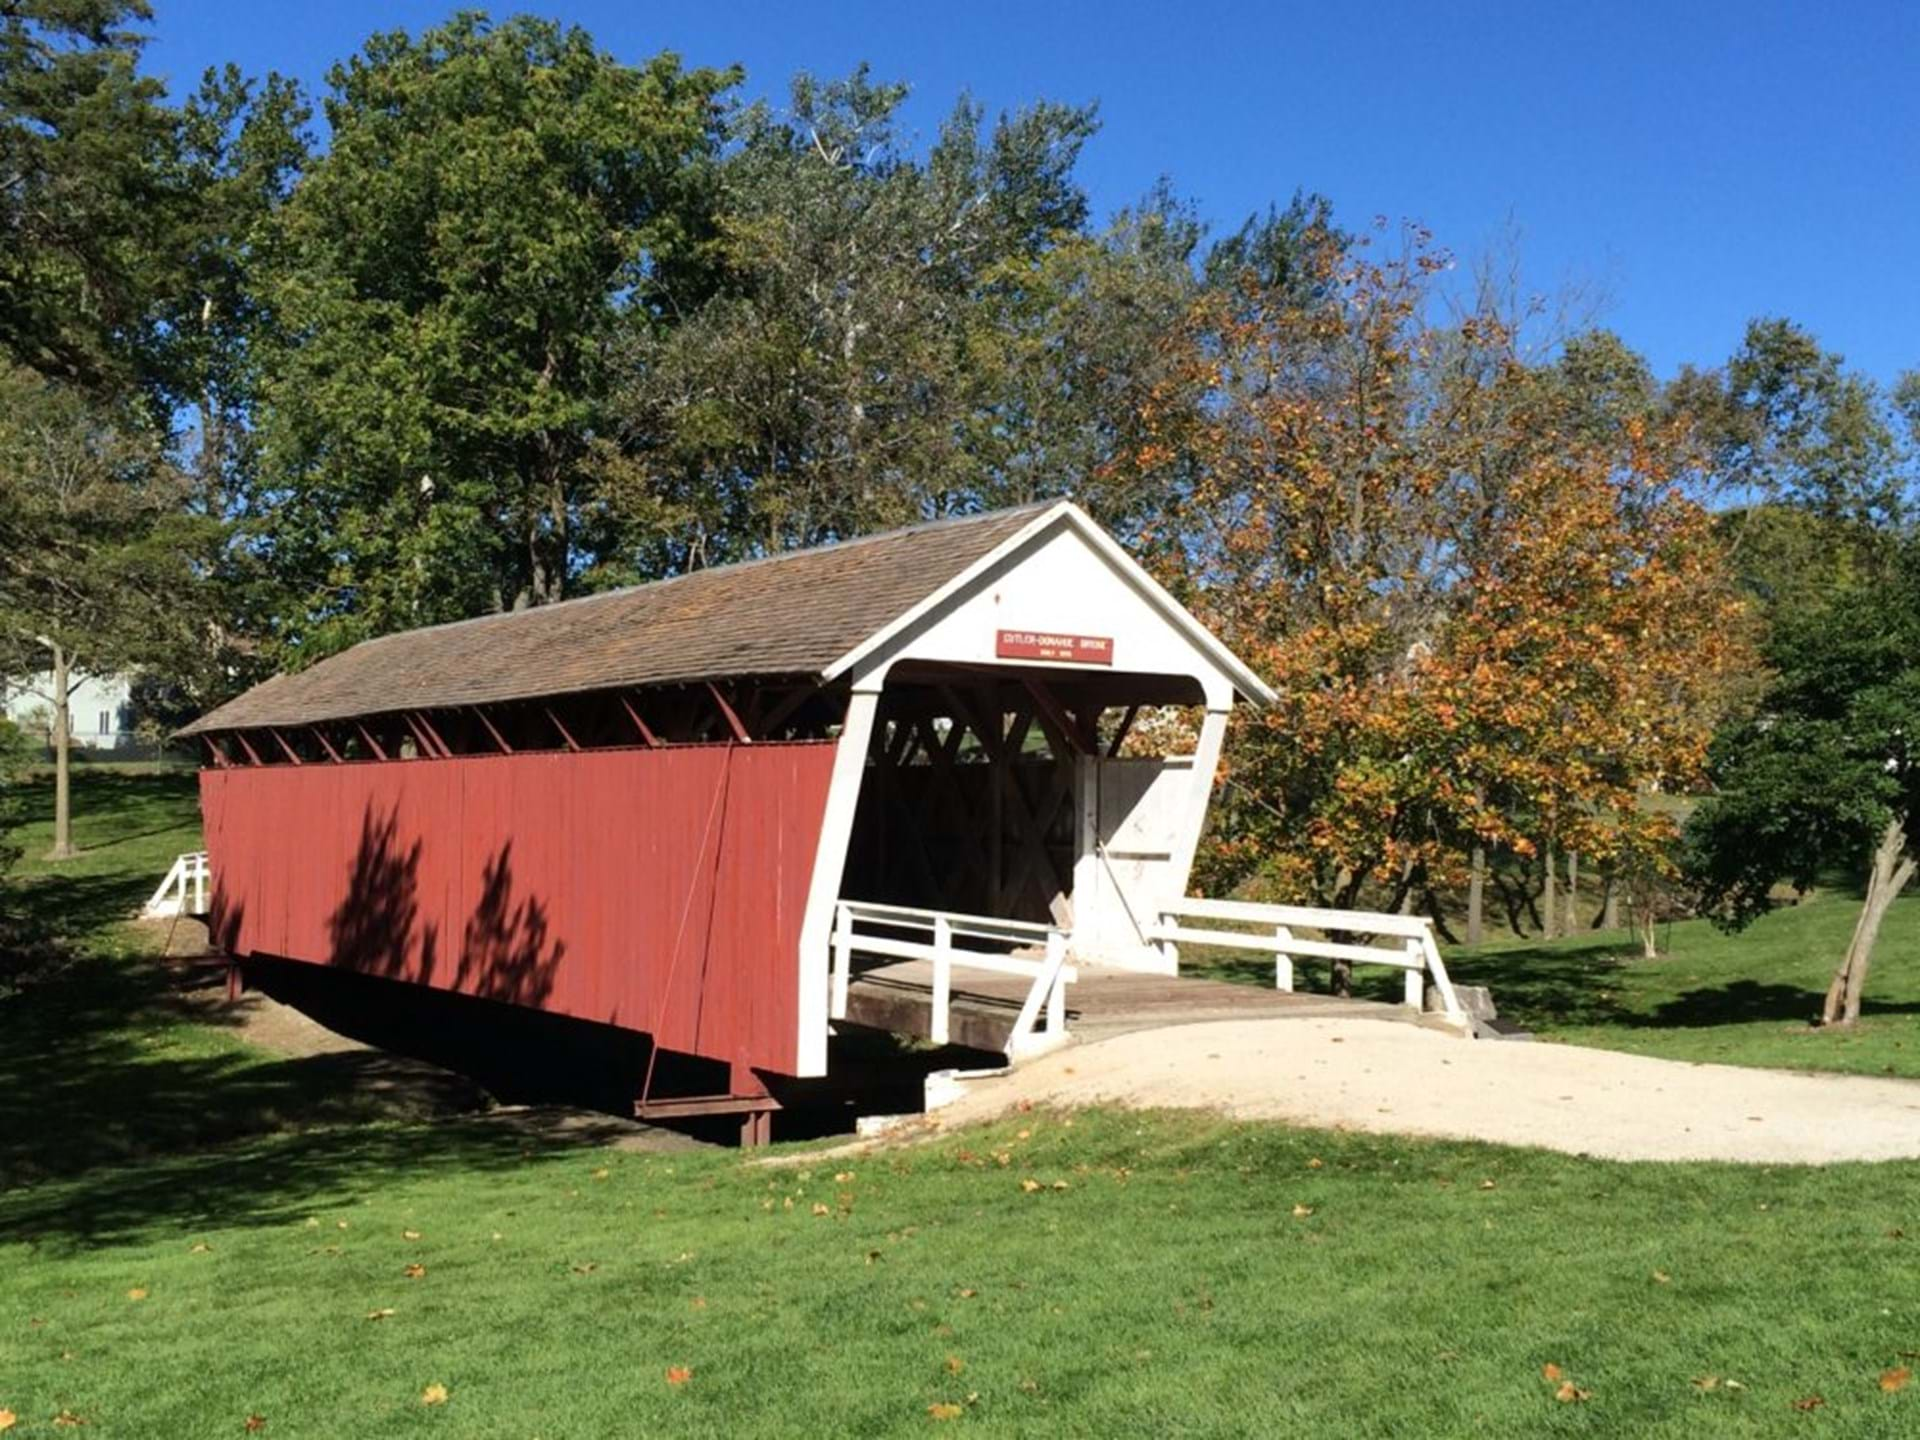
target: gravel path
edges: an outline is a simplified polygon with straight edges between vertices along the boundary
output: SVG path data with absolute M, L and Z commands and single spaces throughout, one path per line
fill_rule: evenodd
M 1022 1101 L 1073 1106 L 1103 1102 L 1149 1107 L 1203 1108 L 1231 1115 L 1363 1131 L 1490 1141 L 1624 1160 L 1705 1160 L 1806 1164 L 1920 1157 L 1920 1082 L 1693 1064 L 1552 1043 L 1471 1042 L 1414 1026 L 1371 1021 L 1289 1019 L 1198 1024 L 1132 1033 L 1055 1052 L 1002 1077 L 969 1082 L 967 1095 L 936 1112 L 943 1127 L 998 1114 Z

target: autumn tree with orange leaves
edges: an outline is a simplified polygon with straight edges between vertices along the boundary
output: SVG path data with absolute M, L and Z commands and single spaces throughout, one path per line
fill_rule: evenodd
M 1688 419 L 1627 402 L 1606 336 L 1581 338 L 1549 365 L 1523 359 L 1512 326 L 1489 302 L 1443 322 L 1433 319 L 1449 258 L 1413 231 L 1386 257 L 1330 234 L 1307 237 L 1291 284 L 1277 289 L 1249 276 L 1202 297 L 1175 343 L 1181 358 L 1143 416 L 1145 441 L 1128 459 L 1171 497 L 1155 541 L 1167 579 L 1281 692 L 1277 706 L 1239 715 L 1228 750 L 1216 823 L 1198 873 L 1206 887 L 1334 906 L 1408 905 L 1469 887 L 1473 857 L 1494 849 L 1526 859 L 1578 854 L 1625 881 L 1664 869 L 1673 825 L 1654 797 L 1692 786 L 1743 657 L 1741 614 L 1705 509 L 1691 497 L 1698 472 Z

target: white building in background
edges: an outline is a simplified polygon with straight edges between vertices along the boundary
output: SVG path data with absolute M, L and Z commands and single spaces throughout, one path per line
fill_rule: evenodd
M 82 675 L 70 695 L 71 740 L 75 746 L 101 750 L 119 749 L 134 743 L 131 695 L 132 677 L 121 675 L 101 676 Z M 45 673 L 22 679 L 0 679 L 0 696 L 5 716 L 29 736 L 50 743 L 53 711 L 51 674 Z

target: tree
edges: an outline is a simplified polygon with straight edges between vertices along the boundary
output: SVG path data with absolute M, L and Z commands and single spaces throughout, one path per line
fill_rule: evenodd
M 184 513 L 182 476 L 166 457 L 166 437 L 147 427 L 143 410 L 127 405 L 113 412 L 72 387 L 17 368 L 0 374 L 0 516 L 7 543 L 0 557 L 0 673 L 46 673 L 55 759 L 54 860 L 72 857 L 69 700 L 84 667 L 96 673 L 167 661 L 201 642 L 202 629 L 196 614 L 195 561 L 207 551 L 213 527 Z
M 1161 337 L 1191 296 L 1197 226 L 1162 192 L 1096 236 L 1073 168 L 1095 121 L 1090 110 L 1044 103 L 987 122 L 979 107 L 962 100 L 923 157 L 909 153 L 895 127 L 906 87 L 879 83 L 864 69 L 834 83 L 798 77 L 785 110 L 755 104 L 735 116 L 718 194 L 718 285 L 709 295 L 674 296 L 677 325 L 635 327 L 623 354 L 620 447 L 607 458 L 608 513 L 628 538 L 610 537 L 604 579 L 621 580 L 821 541 L 922 518 L 1076 491 L 1102 511 L 1127 505 L 1099 485 L 1100 469 L 1133 416 Z
M 523 16 L 495 26 L 470 12 L 419 36 L 384 33 L 329 73 L 325 111 L 331 141 L 280 209 L 256 266 L 268 321 L 258 342 L 257 419 L 264 512 L 250 528 L 265 558 L 296 591 L 272 638 L 281 662 L 309 658 L 382 631 L 563 598 L 586 559 L 578 542 L 591 497 L 589 449 L 604 427 L 607 348 L 620 320 L 648 314 L 705 261 L 708 178 L 718 139 L 718 101 L 734 73 L 686 69 L 669 53 L 632 67 L 599 50 L 584 31 Z
M 149 380 L 162 334 L 151 303 L 173 252 L 167 237 L 179 217 L 179 191 L 173 180 L 175 122 L 158 81 L 137 72 L 143 39 L 130 25 L 150 16 L 145 0 L 14 0 L 0 8 L 0 352 L 41 373 L 101 392 L 121 391 Z
M 1311 240 L 1285 290 L 1250 275 L 1203 298 L 1180 340 L 1187 370 L 1150 416 L 1136 462 L 1163 476 L 1178 500 L 1163 541 L 1163 571 L 1282 692 L 1280 705 L 1239 720 L 1229 748 L 1220 829 L 1203 863 L 1208 880 L 1346 908 L 1371 895 L 1394 907 L 1460 879 L 1460 857 L 1496 845 L 1524 856 L 1576 851 L 1610 863 L 1663 837 L 1645 797 L 1689 782 L 1698 768 L 1737 658 L 1736 604 L 1706 512 L 1691 496 L 1695 457 L 1687 427 L 1654 425 L 1644 413 L 1644 366 L 1597 336 L 1543 368 L 1521 359 L 1511 324 L 1484 307 L 1444 324 L 1433 321 L 1433 287 L 1449 261 L 1416 231 L 1383 257 L 1367 241 Z
M 1914 875 L 1916 801 L 1920 801 L 1920 766 L 1912 742 L 1920 732 L 1920 543 L 1909 538 L 1881 573 L 1837 593 L 1817 610 L 1779 615 L 1765 651 L 1772 677 L 1753 714 L 1717 738 L 1712 767 L 1718 790 L 1695 814 L 1688 833 L 1690 867 L 1709 912 L 1727 928 L 1741 928 L 1771 908 L 1773 887 L 1785 882 L 1805 891 L 1834 866 L 1865 873 L 1859 919 L 1822 1005 L 1824 1024 L 1856 1022 L 1877 936 L 1886 909 Z

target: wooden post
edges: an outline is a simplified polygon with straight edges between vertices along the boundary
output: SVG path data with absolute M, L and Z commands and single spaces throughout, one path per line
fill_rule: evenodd
M 932 1007 L 930 1035 L 934 1044 L 943 1045 L 949 1042 L 951 983 L 951 923 L 944 915 L 936 915 L 933 923 L 934 949 L 933 960 Z
M 856 681 L 835 750 L 833 770 L 803 916 L 798 960 L 800 1053 L 796 1074 L 816 1077 L 826 1074 L 828 1010 L 831 1002 L 831 933 L 858 797 L 866 772 L 879 692 L 877 688 L 864 689 Z
M 835 1020 L 844 1020 L 847 1012 L 852 948 L 852 920 L 844 903 L 836 907 L 832 946 L 833 955 L 832 994 L 828 1018 Z
M 1417 938 L 1409 938 L 1404 945 L 1409 966 L 1404 975 L 1403 997 L 1406 1004 L 1417 1012 L 1424 1008 L 1424 990 L 1426 963 L 1423 942 Z
M 1066 938 L 1060 931 L 1051 930 L 1047 939 L 1047 969 L 1054 977 L 1048 993 L 1046 1013 L 1046 1032 L 1055 1042 L 1065 1034 L 1065 1013 L 1064 994 L 1065 990 L 1064 953 Z
M 1290 956 L 1281 948 L 1276 948 L 1275 961 L 1275 986 L 1277 990 L 1291 993 L 1295 987 L 1294 966 Z M 1275 930 L 1276 941 L 1282 947 L 1293 938 L 1290 929 L 1285 926 L 1277 926 Z

